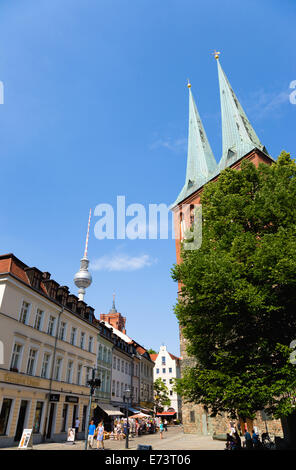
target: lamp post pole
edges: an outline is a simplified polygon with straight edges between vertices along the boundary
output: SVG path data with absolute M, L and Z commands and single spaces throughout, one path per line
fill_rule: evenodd
M 90 388 L 89 402 L 88 413 L 88 418 L 86 423 L 85 432 L 85 450 L 87 450 L 88 444 L 88 433 L 90 418 L 92 399 L 92 397 L 96 388 L 99 388 L 101 384 L 101 380 L 94 377 L 97 369 L 96 367 L 92 368 L 92 379 L 87 381 L 87 384 Z
M 129 426 L 128 413 L 129 397 L 130 399 L 131 390 L 127 388 L 125 391 L 125 396 L 124 394 L 123 398 L 125 402 L 126 413 L 127 429 L 126 435 L 125 448 L 128 449 L 129 441 Z

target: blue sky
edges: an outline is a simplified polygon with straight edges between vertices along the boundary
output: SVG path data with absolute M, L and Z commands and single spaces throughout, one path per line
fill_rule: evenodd
M 296 106 L 289 102 L 290 82 L 296 79 L 296 58 L 295 1 L 259 1 L 129 0 L 0 0 L 0 79 L 4 85 L 4 104 L 0 104 L 0 136 L 1 182 L 0 241 L 1 253 L 11 252 L 28 264 L 50 272 L 58 282 L 77 292 L 72 280 L 83 252 L 89 211 L 101 203 L 115 204 L 117 195 L 125 195 L 127 204 L 173 203 L 183 185 L 185 176 L 188 109 L 187 77 L 191 82 L 194 96 L 216 159 L 220 159 L 222 148 L 219 94 L 216 64 L 211 53 L 215 49 L 221 51 L 221 63 L 231 83 L 260 139 L 275 159 L 282 149 L 296 153 L 295 130 Z M 92 221 L 89 245 L 89 259 L 100 268 L 92 272 L 94 282 L 87 292 L 85 301 L 96 308 L 97 315 L 109 311 L 115 289 L 117 309 L 127 318 L 127 333 L 145 346 L 157 349 L 163 342 L 173 354 L 179 355 L 179 332 L 173 311 L 178 289 L 170 277 L 170 269 L 175 261 L 175 240 L 97 240 L 94 235 L 95 217 Z

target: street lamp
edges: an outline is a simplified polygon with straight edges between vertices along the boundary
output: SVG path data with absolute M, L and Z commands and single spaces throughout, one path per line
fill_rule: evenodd
M 129 426 L 128 413 L 128 409 L 129 401 L 131 397 L 131 389 L 127 388 L 125 390 L 125 394 L 123 395 L 123 399 L 125 403 L 126 413 L 127 427 L 126 440 L 125 444 L 125 448 L 128 449 L 129 433 Z
M 95 378 L 95 375 L 97 368 L 92 368 L 92 377 L 91 379 L 87 381 L 87 384 L 90 388 L 89 404 L 88 415 L 88 419 L 86 424 L 85 433 L 85 450 L 87 450 L 88 440 L 88 430 L 90 418 L 92 399 L 92 397 L 96 388 L 99 388 L 101 384 L 101 380 L 97 378 Z

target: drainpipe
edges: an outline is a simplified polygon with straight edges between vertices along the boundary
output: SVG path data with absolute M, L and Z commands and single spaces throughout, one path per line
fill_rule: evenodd
M 54 350 L 51 367 L 50 381 L 49 385 L 48 398 L 46 410 L 46 415 L 43 433 L 43 442 L 45 442 L 46 438 L 47 430 L 49 415 L 50 401 L 50 397 L 52 389 L 53 376 L 54 370 L 56 353 L 58 336 L 59 334 L 60 320 L 61 316 L 64 311 L 64 307 L 61 308 L 63 309 L 59 312 L 58 317 L 58 322 L 56 330 L 55 341 L 54 346 Z

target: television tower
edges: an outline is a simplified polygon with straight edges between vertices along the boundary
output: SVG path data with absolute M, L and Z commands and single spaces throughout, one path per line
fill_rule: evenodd
M 89 234 L 91 215 L 91 210 L 90 208 L 89 216 L 87 233 L 85 247 L 84 255 L 82 259 L 80 261 L 80 267 L 79 271 L 75 274 L 74 278 L 74 282 L 75 284 L 78 288 L 78 296 L 79 300 L 84 300 L 85 290 L 87 288 L 91 285 L 92 281 L 92 277 L 88 270 L 89 261 L 87 257 Z

